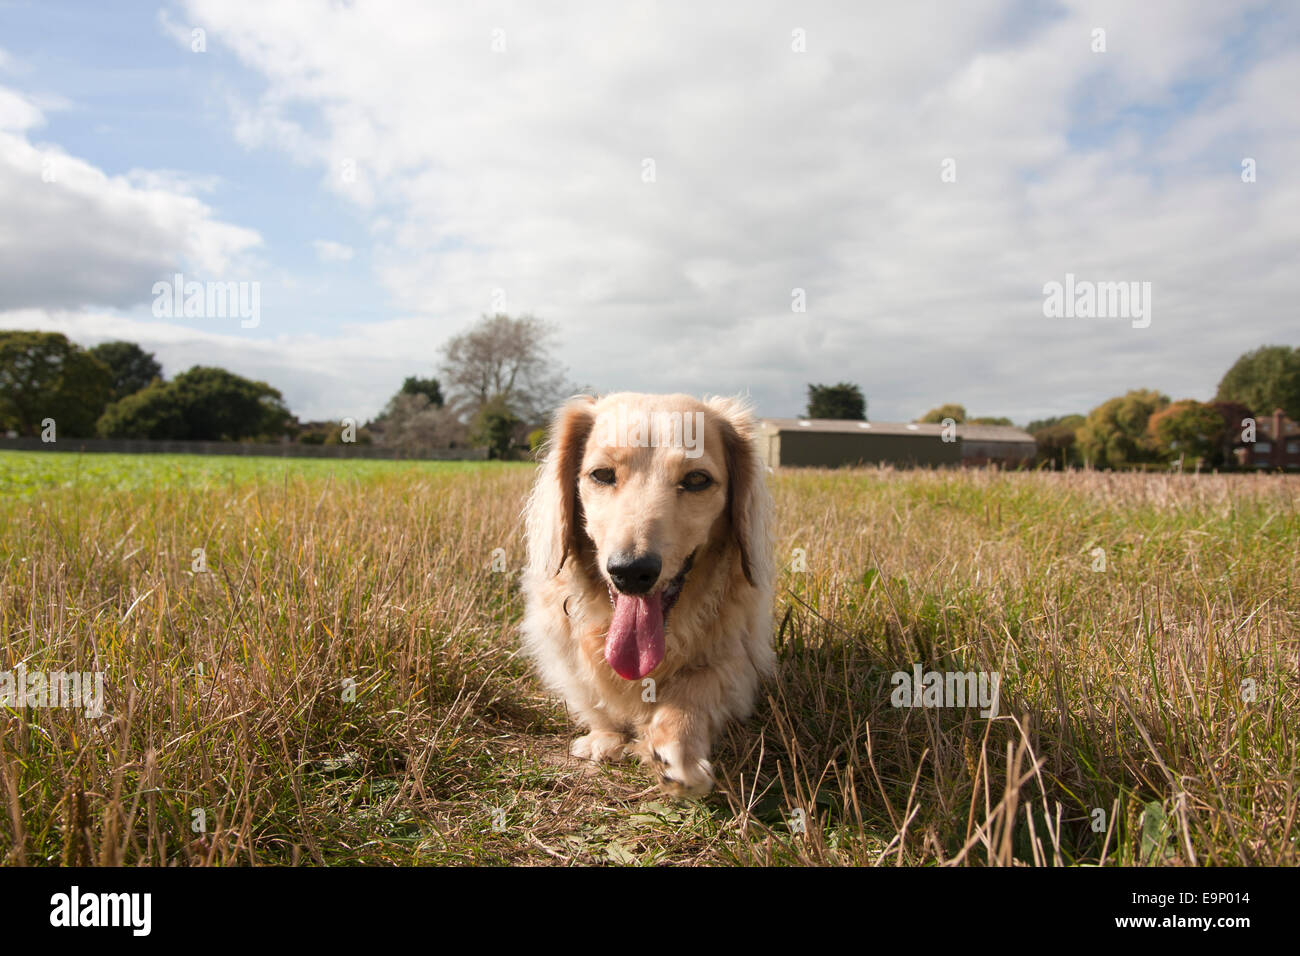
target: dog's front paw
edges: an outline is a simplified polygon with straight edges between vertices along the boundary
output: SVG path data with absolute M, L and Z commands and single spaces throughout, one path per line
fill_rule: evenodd
M 624 734 L 602 730 L 589 733 L 574 740 L 570 748 L 570 754 L 577 758 L 599 762 L 611 762 L 621 760 L 625 754 L 625 749 L 628 739 Z
M 660 788 L 668 795 L 685 798 L 698 798 L 706 795 L 713 789 L 714 781 L 711 764 L 705 757 L 691 756 L 679 741 L 657 744 L 651 750 L 652 765 L 659 779 Z

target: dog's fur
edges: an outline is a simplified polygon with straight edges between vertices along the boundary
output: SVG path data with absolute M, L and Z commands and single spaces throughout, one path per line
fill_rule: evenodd
M 570 400 L 555 415 L 545 456 L 525 511 L 529 561 L 522 581 L 527 601 L 522 640 L 545 682 L 565 699 L 572 715 L 589 731 L 572 743 L 571 754 L 594 761 L 616 760 L 632 752 L 654 768 L 664 791 L 677 796 L 701 796 L 713 788 L 711 750 L 716 735 L 729 720 L 748 717 L 761 679 L 774 669 L 771 627 L 773 564 L 765 467 L 756 446 L 757 426 L 748 405 L 737 399 L 715 398 L 702 403 L 688 396 L 617 393 L 598 401 L 586 396 Z M 623 679 L 605 659 L 605 643 L 611 624 L 615 586 L 608 570 L 610 555 L 627 552 L 660 554 L 663 567 L 651 593 L 661 593 L 686 565 L 690 568 L 666 620 L 664 656 L 644 680 Z M 645 413 L 703 414 L 702 455 L 691 459 L 682 447 L 632 447 L 603 438 L 607 429 L 595 427 L 599 416 L 614 415 L 620 405 Z M 684 475 L 705 471 L 715 484 L 700 492 L 682 488 Z M 615 484 L 601 484 L 592 472 L 608 479 L 613 468 Z

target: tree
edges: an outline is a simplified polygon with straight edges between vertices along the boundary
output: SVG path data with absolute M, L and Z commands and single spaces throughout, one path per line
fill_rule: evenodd
M 531 316 L 516 318 L 498 314 L 482 317 L 473 327 L 449 340 L 443 348 L 444 360 L 440 370 L 450 399 L 458 414 L 472 417 L 488 403 L 500 399 L 515 416 L 536 422 L 542 420 L 564 395 L 564 375 L 555 371 L 549 347 L 553 332 L 550 326 Z
M 960 424 L 966 421 L 966 409 L 962 405 L 954 403 L 946 403 L 927 412 L 918 421 L 922 423 L 941 423 L 946 419 L 952 419 L 955 423 Z
M 1208 463 L 1220 448 L 1225 430 L 1225 422 L 1220 412 L 1211 406 L 1192 399 L 1186 399 L 1173 403 L 1151 415 L 1148 428 L 1159 450 L 1169 459 L 1182 455 L 1192 458 L 1199 458 Z
M 1030 421 L 1024 429 L 1032 435 L 1040 430 L 1051 426 L 1063 424 L 1076 429 L 1084 423 L 1085 416 L 1077 414 L 1069 414 L 1064 416 L 1053 416 L 1043 419 Z
M 817 419 L 866 420 L 866 400 L 858 386 L 850 383 L 842 382 L 832 386 L 809 383 L 808 388 L 807 418 Z
M 466 429 L 451 410 L 433 405 L 426 393 L 399 392 L 388 404 L 382 417 L 370 426 L 379 436 L 380 445 L 411 451 L 437 447 L 453 447 L 466 441 Z
M 111 397 L 113 377 L 106 366 L 62 334 L 33 331 L 2 331 L 0 335 L 0 429 L 15 429 L 20 435 L 33 436 L 38 435 L 45 419 L 54 419 L 57 436 L 87 437 L 94 434 L 95 422 Z
M 1238 463 L 1235 453 L 1236 448 L 1244 442 L 1245 421 L 1254 418 L 1253 414 L 1247 406 L 1238 402 L 1224 401 L 1215 401 L 1208 404 L 1221 416 L 1224 426 L 1218 449 L 1212 454 L 1208 462 L 1211 467 L 1234 468 Z
M 1152 414 L 1169 404 L 1168 397 L 1154 390 L 1132 390 L 1123 396 L 1110 399 L 1090 412 L 1084 424 L 1077 433 L 1078 446 L 1085 459 L 1094 466 L 1115 468 L 1130 464 L 1155 461 L 1159 459 L 1159 448 L 1148 430 L 1148 423 Z
M 146 352 L 134 343 L 123 341 L 111 341 L 92 347 L 88 352 L 109 369 L 112 376 L 112 401 L 117 401 L 145 388 L 155 379 L 162 377 L 162 368 L 151 353 Z
M 490 458 L 503 459 L 508 457 L 514 441 L 515 432 L 525 423 L 512 412 L 510 405 L 504 396 L 496 396 L 481 407 L 476 414 L 470 429 L 470 441 L 478 447 L 488 447 Z
M 217 441 L 233 441 L 278 435 L 285 432 L 291 418 L 279 391 L 263 382 L 247 379 L 220 368 L 195 366 L 169 382 L 158 382 L 109 406 L 99 421 L 99 432 L 106 437 Z
M 286 431 L 290 416 L 279 391 L 263 382 L 244 378 L 221 368 L 196 366 L 175 378 L 172 383 L 184 411 L 187 435 L 192 440 L 217 440 L 236 441 L 249 438 L 280 435 Z
M 969 418 L 966 423 L 976 425 L 1009 426 L 1014 426 L 1012 420 L 1006 417 L 998 416 L 983 416 L 981 417 Z
M 1050 462 L 1055 467 L 1064 468 L 1081 462 L 1077 447 L 1077 430 L 1086 422 L 1083 415 L 1072 414 L 1031 422 L 1026 429 L 1035 439 L 1037 447 L 1037 461 L 1041 463 Z
M 400 394 L 422 394 L 426 396 L 432 406 L 440 408 L 444 406 L 444 398 L 438 378 L 421 378 L 412 376 L 405 379 L 400 390 Z
M 1270 416 L 1275 409 L 1281 408 L 1289 419 L 1300 421 L 1300 349 L 1283 346 L 1265 346 L 1241 356 L 1225 374 L 1218 386 L 1216 400 L 1238 402 L 1250 408 L 1256 416 Z
M 108 406 L 98 421 L 97 430 L 101 436 L 111 438 L 130 438 L 160 440 L 174 440 L 187 437 L 184 412 L 170 384 L 158 381 Z
M 1036 450 L 1036 457 L 1039 462 L 1050 462 L 1053 466 L 1063 469 L 1078 462 L 1077 441 L 1077 429 L 1058 424 L 1045 427 L 1035 434 Z

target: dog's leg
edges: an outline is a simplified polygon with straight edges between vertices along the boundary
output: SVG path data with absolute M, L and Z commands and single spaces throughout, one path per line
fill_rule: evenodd
M 718 674 L 708 670 L 677 678 L 654 705 L 654 714 L 640 741 L 638 753 L 658 774 L 661 789 L 670 795 L 682 797 L 701 797 L 709 793 L 715 783 L 709 758 L 714 736 L 724 721 L 721 714 L 723 693 Z

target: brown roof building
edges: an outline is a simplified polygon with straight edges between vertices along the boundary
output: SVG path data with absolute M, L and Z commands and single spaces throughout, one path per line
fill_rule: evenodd
M 1035 439 L 1023 430 L 1009 426 L 957 425 L 950 429 L 940 424 L 872 422 L 849 420 L 804 419 L 762 419 L 759 438 L 769 467 L 834 467 L 883 463 L 923 467 L 998 464 L 1008 467 L 1020 467 L 1033 462 L 1036 452 Z

